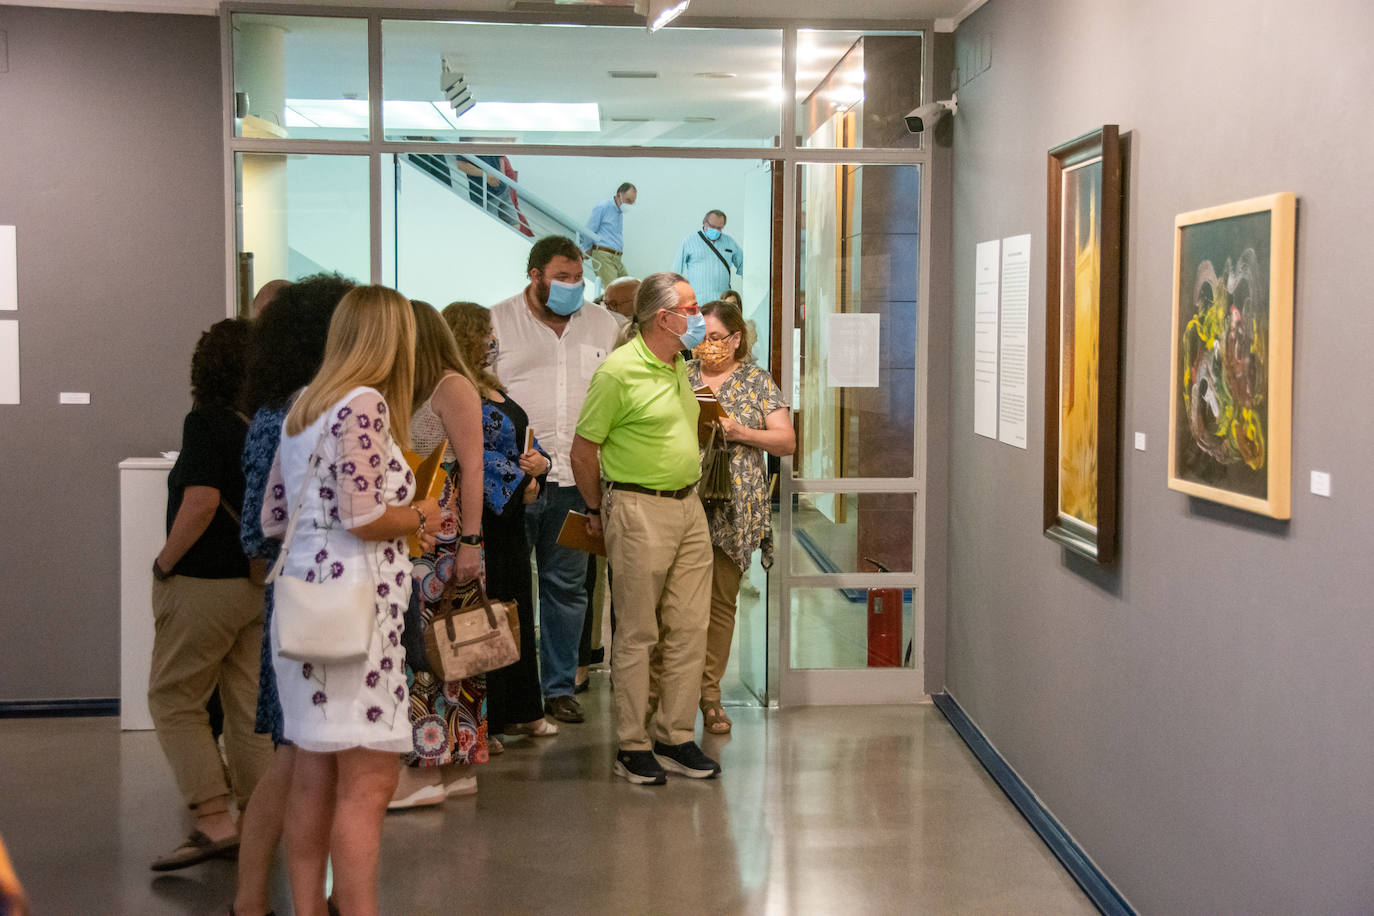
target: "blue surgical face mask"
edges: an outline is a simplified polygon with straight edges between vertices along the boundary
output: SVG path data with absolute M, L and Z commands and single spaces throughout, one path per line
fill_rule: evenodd
M 561 316 L 568 316 L 579 310 L 584 304 L 584 282 L 579 282 L 575 284 L 551 279 L 549 283 L 549 296 L 546 305 L 554 313 Z
M 711 241 L 715 241 L 719 239 L 722 233 L 720 229 L 709 227 L 703 229 L 704 235 Z
M 699 313 L 684 316 L 687 323 L 685 331 L 679 337 L 686 349 L 693 350 L 704 341 L 706 330 L 704 316 Z

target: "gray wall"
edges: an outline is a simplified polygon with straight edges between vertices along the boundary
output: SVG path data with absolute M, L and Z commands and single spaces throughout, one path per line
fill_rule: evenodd
M 1368 87 L 1374 83 L 1374 15 L 1363 0 L 1297 5 L 1277 0 L 993 0 L 958 27 L 960 60 L 986 41 L 992 67 L 961 88 L 955 125 L 955 284 L 947 688 L 1056 816 L 1141 912 L 1356 912 L 1374 898 L 1374 576 L 1374 486 L 1368 476 L 1374 431 L 1365 402 L 1374 386 L 1374 364 L 1358 344 L 1374 337 L 1374 310 L 1364 278 L 1372 191 Z M 1104 573 L 1066 556 L 1040 533 L 1043 416 L 1031 416 L 1027 452 L 975 437 L 972 431 L 973 273 L 976 242 L 1024 232 L 1033 233 L 1031 404 L 1043 394 L 1046 150 L 1105 123 L 1130 131 L 1122 383 L 1121 558 L 1117 572 Z M 1294 381 L 1293 521 L 1277 524 L 1166 489 L 1172 225 L 1179 212 L 1288 189 L 1300 195 Z M 1334 499 L 1307 493 L 1312 468 L 1332 472 Z M 1129 447 L 1136 429 L 1149 434 L 1148 452 Z
M 20 319 L 22 405 L 0 407 L 0 581 L 0 623 L 6 646 L 0 669 L 0 699 L 108 697 L 119 693 L 118 461 L 179 446 L 181 418 L 189 407 L 189 357 L 199 332 L 224 314 L 224 216 L 218 21 L 212 17 L 117 14 L 0 6 L 0 29 L 8 33 L 8 71 L 0 74 L 0 223 L 18 226 L 20 309 L 2 316 Z M 90 407 L 58 406 L 59 391 L 90 391 Z

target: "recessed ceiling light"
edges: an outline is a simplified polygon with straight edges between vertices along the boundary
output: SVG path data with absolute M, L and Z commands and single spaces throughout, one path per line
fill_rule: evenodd
M 655 71 L 639 70 L 612 70 L 607 73 L 613 79 L 658 79 L 659 73 Z
M 717 118 L 705 116 L 689 116 L 682 119 L 684 123 L 706 123 L 715 121 Z
M 646 116 L 624 116 L 622 117 L 612 117 L 608 119 L 612 122 L 619 123 L 649 123 L 652 119 Z
M 729 79 L 738 77 L 736 73 L 728 72 L 698 72 L 693 75 L 699 78 L 710 79 Z

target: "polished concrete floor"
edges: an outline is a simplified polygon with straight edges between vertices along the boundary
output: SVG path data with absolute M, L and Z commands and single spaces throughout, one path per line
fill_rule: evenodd
M 735 734 L 704 742 L 725 767 L 720 779 L 702 782 L 672 777 L 664 787 L 635 787 L 613 777 L 609 687 L 598 673 L 588 700 L 589 723 L 567 726 L 553 739 L 511 741 L 506 754 L 481 769 L 477 796 L 449 800 L 443 807 L 391 814 L 385 824 L 381 895 L 383 913 L 396 914 L 505 913 L 725 914 L 730 913 L 1092 913 L 1094 909 L 932 706 L 732 710 Z M 153 733 L 119 733 L 116 719 L 0 720 L 0 829 L 38 914 L 224 914 L 232 895 L 233 864 L 220 861 L 155 878 L 146 865 L 186 833 L 171 777 Z M 290 912 L 279 867 L 276 894 L 278 913 Z

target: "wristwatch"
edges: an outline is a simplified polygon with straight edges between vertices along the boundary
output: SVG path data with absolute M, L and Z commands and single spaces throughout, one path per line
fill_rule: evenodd
M 480 534 L 472 534 L 470 535 L 462 535 L 458 538 L 458 542 L 464 545 L 478 547 L 483 546 L 483 536 Z
M 601 511 L 600 507 L 588 507 L 586 511 L 588 515 L 601 516 Z

